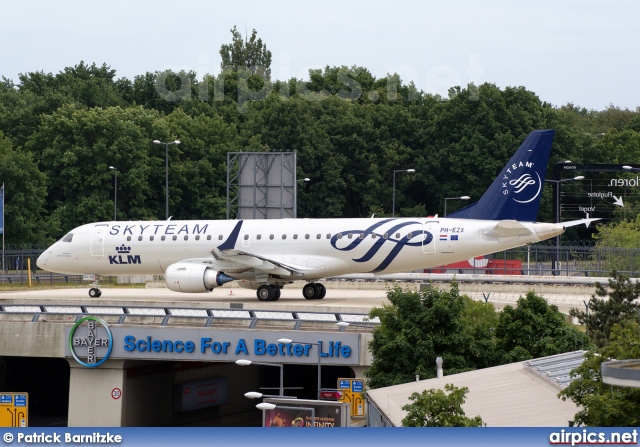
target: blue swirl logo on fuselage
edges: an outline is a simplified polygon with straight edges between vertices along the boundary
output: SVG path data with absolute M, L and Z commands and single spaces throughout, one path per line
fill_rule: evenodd
M 381 226 L 390 222 L 395 221 L 395 219 L 385 219 L 363 230 L 348 230 L 332 236 L 330 243 L 336 249 L 342 251 L 350 251 L 356 249 L 359 245 L 368 240 L 366 236 L 371 236 L 375 235 L 375 242 L 364 255 L 352 261 L 362 263 L 371 260 L 386 243 L 393 245 L 390 251 L 382 262 L 374 269 L 369 272 L 374 273 L 383 271 L 390 265 L 404 247 L 408 246 L 413 247 L 420 247 L 430 244 L 433 240 L 433 235 L 424 229 L 423 223 L 416 221 L 405 221 L 388 228 L 383 234 L 376 232 Z M 394 233 L 411 225 L 419 225 L 419 230 L 407 233 L 405 236 L 398 238 L 393 237 Z M 338 241 L 348 238 L 349 234 L 358 236 L 344 247 L 337 247 Z M 388 238 L 384 238 L 384 233 L 388 234 Z

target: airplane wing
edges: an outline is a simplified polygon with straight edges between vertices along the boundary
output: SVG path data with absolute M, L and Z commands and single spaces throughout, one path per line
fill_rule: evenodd
M 296 276 L 303 277 L 304 273 L 299 266 L 293 266 L 259 255 L 254 254 L 239 250 L 231 249 L 224 250 L 214 249 L 211 252 L 215 259 L 241 265 L 241 266 L 256 269 L 271 274 L 287 276 Z

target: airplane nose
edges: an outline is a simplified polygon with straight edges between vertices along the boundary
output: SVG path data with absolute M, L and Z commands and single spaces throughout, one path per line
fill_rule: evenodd
M 48 260 L 49 254 L 48 250 L 46 250 L 40 255 L 36 261 L 36 265 L 41 269 L 45 270 L 46 265 Z

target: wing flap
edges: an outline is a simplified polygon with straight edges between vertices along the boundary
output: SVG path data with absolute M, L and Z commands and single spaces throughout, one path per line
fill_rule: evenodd
M 214 249 L 212 252 L 213 256 L 217 259 L 236 263 L 262 271 L 266 273 L 285 276 L 305 276 L 299 266 L 295 267 L 267 257 L 246 252 L 239 250 L 222 250 Z

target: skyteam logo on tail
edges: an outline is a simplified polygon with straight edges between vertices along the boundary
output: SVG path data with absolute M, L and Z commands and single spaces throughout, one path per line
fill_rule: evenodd
M 533 171 L 533 177 L 531 172 L 524 172 L 525 168 L 533 169 L 534 162 L 522 162 L 514 163 L 504 171 L 502 185 L 504 195 L 512 195 L 512 199 L 518 203 L 525 204 L 534 201 L 541 193 L 543 183 L 538 173 Z

